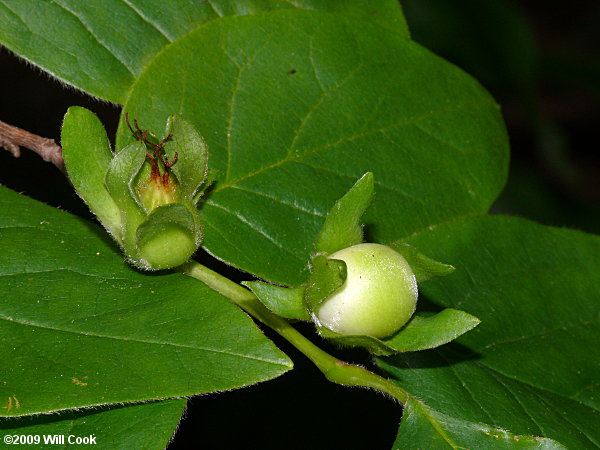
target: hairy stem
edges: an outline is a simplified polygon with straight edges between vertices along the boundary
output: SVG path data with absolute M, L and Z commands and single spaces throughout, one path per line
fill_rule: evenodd
M 223 276 L 196 262 L 191 262 L 178 269 L 183 273 L 201 281 L 233 302 L 252 316 L 278 333 L 312 361 L 328 380 L 338 384 L 349 386 L 358 386 L 376 389 L 389 395 L 404 405 L 409 397 L 405 391 L 388 380 L 360 366 L 349 364 L 330 355 L 314 344 L 299 332 L 287 321 L 268 310 L 257 298 L 252 292 Z
M 62 171 L 65 172 L 65 166 L 61 147 L 56 144 L 54 140 L 42 137 L 0 121 L 0 147 L 3 147 L 11 153 L 17 158 L 20 157 L 20 148 L 25 147 L 33 151 L 42 157 L 46 161 L 52 163 Z

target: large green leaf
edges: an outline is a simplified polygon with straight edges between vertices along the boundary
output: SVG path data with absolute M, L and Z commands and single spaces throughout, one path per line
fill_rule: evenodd
M 297 0 L 293 2 L 282 0 L 245 0 L 241 1 L 223 0 L 105 0 L 101 2 L 70 0 L 26 0 L 22 1 L 0 0 L 0 43 L 57 78 L 89 93 L 113 102 L 122 103 L 135 78 L 156 54 L 163 50 L 170 43 L 194 29 L 216 18 L 233 15 L 250 15 L 263 11 L 278 9 L 316 9 L 365 19 L 407 36 L 406 23 L 396 0 Z M 173 68 L 165 67 L 167 73 Z
M 482 322 L 475 330 L 459 338 L 458 342 L 432 351 L 409 353 L 379 361 L 383 368 L 391 374 L 403 388 L 441 413 L 460 419 L 503 427 L 514 433 L 550 437 L 571 448 L 586 448 L 600 445 L 600 405 L 598 393 L 598 380 L 600 376 L 600 355 L 595 349 L 600 348 L 600 237 L 579 232 L 542 226 L 525 220 L 498 216 L 488 216 L 442 225 L 411 238 L 408 242 L 432 257 L 453 264 L 457 271 L 448 277 L 431 280 L 422 286 L 422 291 L 430 300 L 443 307 L 455 307 L 477 316 Z
M 179 274 L 144 274 L 129 267 L 101 229 L 82 220 L 19 195 L 5 188 L 0 188 L 0 202 L 3 213 L 0 218 L 0 290 L 5 293 L 0 304 L 0 359 L 4 361 L 0 397 L 5 409 L 0 410 L 0 415 L 21 415 L 87 406 L 185 396 L 240 387 L 277 376 L 291 368 L 291 362 L 262 335 L 247 316 L 224 298 L 197 281 Z
M 186 404 L 185 398 L 128 406 L 116 406 L 85 410 L 64 412 L 59 414 L 0 419 L 0 431 L 2 435 L 24 435 L 39 436 L 42 445 L 18 446 L 28 448 L 43 449 L 70 448 L 74 446 L 68 444 L 68 436 L 79 437 L 95 437 L 96 445 L 87 446 L 106 449 L 152 449 L 161 450 L 166 447 L 180 419 Z M 60 447 L 48 440 L 44 446 L 44 438 L 55 438 L 64 435 L 64 446 Z
M 507 141 L 501 117 L 492 99 L 473 79 L 405 37 L 367 22 L 318 12 L 278 11 L 260 15 L 225 18 L 212 22 L 177 41 L 153 60 L 135 84 L 124 109 L 152 130 L 161 130 L 168 114 L 179 113 L 195 125 L 208 142 L 210 167 L 220 171 L 215 187 L 203 207 L 206 229 L 205 246 L 210 252 L 233 265 L 280 284 L 297 285 L 303 281 L 312 244 L 328 212 L 334 204 L 366 170 L 374 172 L 376 198 L 365 218 L 369 241 L 390 242 L 432 225 L 455 217 L 487 211 L 505 181 L 507 164 Z M 131 136 L 122 126 L 117 145 L 123 146 Z

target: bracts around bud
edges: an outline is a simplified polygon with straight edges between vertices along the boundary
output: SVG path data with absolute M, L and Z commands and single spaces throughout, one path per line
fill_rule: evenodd
M 185 263 L 200 246 L 203 236 L 203 228 L 197 204 L 208 184 L 207 179 L 208 150 L 204 141 L 193 125 L 178 116 L 169 116 L 164 139 L 158 139 L 150 132 L 141 128 L 138 121 L 134 119 L 132 124 L 126 112 L 124 122 L 136 140 L 113 155 L 103 126 L 92 112 L 80 107 L 72 107 L 66 114 L 62 129 L 63 150 L 69 176 L 79 194 L 123 249 L 128 261 L 143 270 L 156 270 L 172 268 Z

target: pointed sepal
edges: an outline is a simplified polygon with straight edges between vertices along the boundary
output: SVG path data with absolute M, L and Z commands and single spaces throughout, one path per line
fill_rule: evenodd
M 384 339 L 378 339 L 371 336 L 357 335 L 342 335 L 323 327 L 318 328 L 320 335 L 342 346 L 359 347 L 366 348 L 370 353 L 380 356 L 387 356 L 404 352 L 432 349 L 448 343 L 476 327 L 481 322 L 478 318 L 463 311 L 448 308 L 434 315 L 421 313 L 416 313 L 403 328 L 393 335 Z
M 177 157 L 177 162 L 170 168 L 178 181 L 178 195 L 180 200 L 186 200 L 193 201 L 194 196 L 205 182 L 208 171 L 208 149 L 206 143 L 203 138 L 198 132 L 193 125 L 178 115 L 171 115 L 168 119 L 166 129 L 166 135 L 172 137 L 164 143 L 164 149 L 168 160 L 173 160 Z
M 242 282 L 242 284 L 248 287 L 267 308 L 276 314 L 287 319 L 310 321 L 310 316 L 307 311 L 304 304 L 304 295 L 305 287 L 292 288 L 288 288 L 258 281 Z
M 413 247 L 407 244 L 391 244 L 390 247 L 392 248 L 404 257 L 411 267 L 418 283 L 429 280 L 435 277 L 446 276 L 454 272 L 455 268 L 451 265 L 445 264 L 434 260 L 426 256 Z
M 77 192 L 96 216 L 103 226 L 115 237 L 119 235 L 122 222 L 118 207 L 106 188 L 104 183 L 106 171 L 113 157 L 108 138 L 103 125 L 94 113 L 82 107 L 74 106 L 68 109 L 63 121 L 61 136 L 62 151 L 68 176 Z
M 345 283 L 347 275 L 346 264 L 342 261 L 328 258 L 323 254 L 314 256 L 311 266 L 311 274 L 307 283 L 304 295 L 305 305 L 315 321 L 316 317 L 315 313 L 320 305 Z
M 363 232 L 360 219 L 372 201 L 374 193 L 374 179 L 372 173 L 367 172 L 356 182 L 344 196 L 337 201 L 329 213 L 315 243 L 315 253 L 328 255 L 340 250 L 362 242 L 363 238 Z

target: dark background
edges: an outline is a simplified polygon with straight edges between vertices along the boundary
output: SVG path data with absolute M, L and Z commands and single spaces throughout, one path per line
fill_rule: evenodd
M 597 144 L 600 113 L 600 35 L 597 31 L 600 20 L 600 3 L 596 0 L 577 1 L 535 0 L 517 2 L 469 0 L 406 0 L 403 4 L 414 38 L 479 79 L 493 94 L 503 109 L 512 145 L 511 170 L 506 188 L 491 212 L 519 215 L 550 225 L 562 226 L 598 233 L 600 229 L 600 163 Z M 300 354 L 283 340 L 264 330 L 295 361 L 296 369 L 275 380 L 245 389 L 193 398 L 170 448 L 249 449 L 386 449 L 393 443 L 401 412 L 399 407 L 382 395 L 364 390 L 344 388 L 330 383 Z M 92 99 L 51 79 L 38 69 L 27 64 L 0 48 L 0 120 L 40 135 L 59 140 L 62 117 L 69 106 L 77 104 L 90 108 L 100 116 L 110 135 L 114 135 L 120 110 L 118 106 Z M 21 159 L 15 159 L 8 152 L 0 151 L 0 183 L 32 197 L 94 220 L 58 170 L 27 150 L 23 150 Z M 371 362 L 365 353 L 332 348 L 325 348 L 342 358 L 367 365 Z M 243 280 L 244 274 L 227 272 L 234 278 Z M 301 326 L 301 332 L 312 334 L 310 327 Z M 221 265 L 220 272 L 231 270 Z

